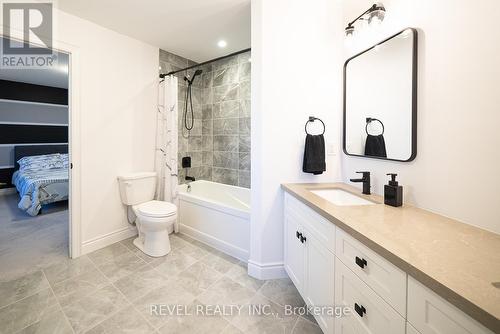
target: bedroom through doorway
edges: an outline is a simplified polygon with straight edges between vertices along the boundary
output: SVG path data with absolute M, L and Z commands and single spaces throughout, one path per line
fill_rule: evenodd
M 69 258 L 70 219 L 69 206 L 70 187 L 69 130 L 69 71 L 70 55 L 60 51 L 50 50 L 54 61 L 51 66 L 40 67 L 18 66 L 0 66 L 0 281 L 28 274 L 66 262 Z M 8 43 L 21 43 L 2 36 L 1 48 Z

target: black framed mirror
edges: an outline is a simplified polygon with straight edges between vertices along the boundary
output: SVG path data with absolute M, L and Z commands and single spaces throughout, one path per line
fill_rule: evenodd
M 417 80 L 418 34 L 415 28 L 407 28 L 360 53 L 348 59 L 344 65 L 343 142 L 343 150 L 346 155 L 405 162 L 414 160 L 417 153 Z

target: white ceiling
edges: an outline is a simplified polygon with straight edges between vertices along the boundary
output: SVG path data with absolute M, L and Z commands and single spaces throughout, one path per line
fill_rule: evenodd
M 250 47 L 250 0 L 150 0 L 146 1 L 132 0 L 60 0 L 56 3 L 60 9 L 74 15 L 88 20 L 118 32 L 146 42 L 178 55 L 200 62 L 208 60 Z M 221 39 L 227 40 L 226 48 L 219 48 L 216 43 Z

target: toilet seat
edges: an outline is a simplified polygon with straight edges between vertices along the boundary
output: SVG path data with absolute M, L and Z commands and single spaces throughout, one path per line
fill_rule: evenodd
M 148 202 L 142 203 L 134 207 L 134 208 L 141 216 L 155 218 L 164 218 L 176 215 L 177 207 L 173 204 L 168 202 L 162 201 L 153 200 Z

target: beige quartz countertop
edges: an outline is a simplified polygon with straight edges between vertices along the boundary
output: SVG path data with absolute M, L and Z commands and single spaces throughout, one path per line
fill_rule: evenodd
M 434 213 L 406 205 L 398 208 L 384 205 L 382 197 L 377 195 L 362 196 L 358 189 L 342 183 L 328 184 L 282 184 L 283 189 L 310 207 L 324 217 L 378 253 L 482 324 L 496 333 L 500 333 L 500 235 L 477 228 Z M 378 203 L 377 205 L 354 206 L 336 206 L 308 190 L 339 188 Z

